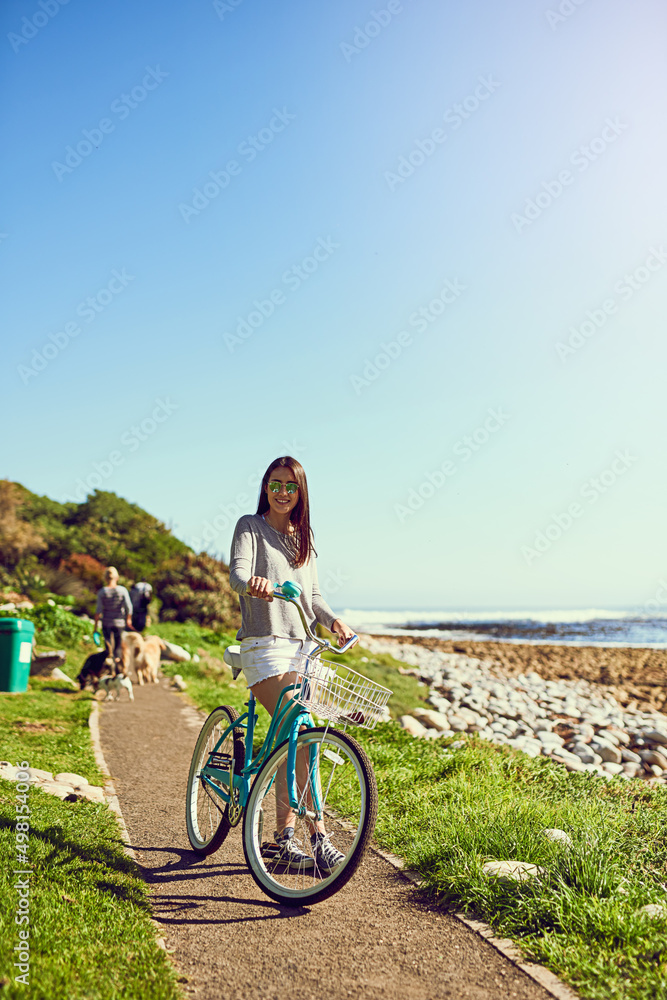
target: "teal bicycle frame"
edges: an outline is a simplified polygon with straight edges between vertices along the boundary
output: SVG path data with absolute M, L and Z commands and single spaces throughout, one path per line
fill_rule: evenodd
M 305 805 L 299 803 L 296 779 L 296 743 L 300 727 L 314 728 L 314 723 L 308 711 L 287 696 L 290 691 L 300 689 L 301 683 L 287 686 L 283 689 L 264 741 L 257 755 L 253 759 L 253 736 L 258 717 L 255 710 L 256 700 L 251 691 L 247 704 L 247 711 L 231 726 L 227 727 L 209 757 L 209 762 L 201 769 L 200 779 L 226 803 L 230 805 L 230 814 L 241 814 L 248 800 L 252 776 L 258 773 L 272 749 L 286 738 L 290 740 L 287 761 L 287 784 L 290 807 L 301 817 L 309 815 Z M 234 774 L 234 757 L 219 763 L 215 759 L 218 749 L 231 734 L 233 729 L 239 727 L 246 729 L 245 760 L 244 767 L 240 774 Z M 317 746 L 313 743 L 309 748 L 309 777 L 311 797 L 314 809 L 311 819 L 322 820 L 322 808 L 317 777 Z M 230 795 L 230 775 L 232 791 Z M 232 822 L 235 816 L 229 815 Z M 227 790 L 220 788 L 221 783 Z
M 287 696 L 291 690 L 301 690 L 301 684 L 309 683 L 305 680 L 285 687 L 282 691 L 266 737 L 257 756 L 253 759 L 253 738 L 258 717 L 255 708 L 256 701 L 251 690 L 246 711 L 233 725 L 227 728 L 209 756 L 209 760 L 200 771 L 200 780 L 229 806 L 229 821 L 233 826 L 239 821 L 249 797 L 252 777 L 259 772 L 272 749 L 288 737 L 289 743 L 287 762 L 287 787 L 290 806 L 299 817 L 321 820 L 323 813 L 319 787 L 316 743 L 309 745 L 309 784 L 314 812 L 310 813 L 303 804 L 299 804 L 296 777 L 296 744 L 300 727 L 315 728 L 312 717 L 306 709 Z M 300 586 L 289 581 L 275 585 L 274 596 L 294 605 L 299 614 L 307 637 L 317 645 L 318 649 L 308 654 L 308 661 L 326 649 L 343 654 L 357 642 L 356 634 L 336 650 L 326 641 L 313 634 L 296 599 L 300 594 Z M 237 727 L 245 728 L 246 732 L 244 767 L 240 774 L 235 774 L 233 754 L 223 760 L 215 760 L 218 749 Z

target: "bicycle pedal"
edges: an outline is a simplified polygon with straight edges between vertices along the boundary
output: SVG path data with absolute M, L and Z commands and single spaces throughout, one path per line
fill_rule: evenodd
M 229 754 L 218 752 L 212 752 L 209 757 L 208 766 L 214 767 L 223 770 L 229 770 L 232 762 L 232 756 Z

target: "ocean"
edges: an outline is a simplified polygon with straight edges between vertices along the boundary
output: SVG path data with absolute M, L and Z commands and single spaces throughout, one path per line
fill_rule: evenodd
M 344 621 L 356 631 L 372 634 L 426 636 L 452 640 L 494 641 L 554 645 L 667 648 L 667 616 L 643 613 L 641 608 L 619 610 L 593 609 L 537 610 L 477 610 L 473 611 L 344 609 L 337 612 Z

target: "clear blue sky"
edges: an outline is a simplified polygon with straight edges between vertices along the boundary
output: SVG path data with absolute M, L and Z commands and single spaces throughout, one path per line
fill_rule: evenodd
M 1 237 L 3 321 L 1 474 L 59 500 L 78 497 L 97 484 L 138 503 L 191 543 L 227 556 L 235 515 L 256 508 L 255 475 L 280 453 L 294 452 L 308 473 L 322 586 L 335 607 L 616 606 L 645 603 L 667 575 L 664 374 L 667 289 L 667 200 L 664 195 L 667 13 L 659 0 L 562 3 L 505 2 L 304 3 L 238 2 L 156 3 L 5 0 L 2 10 L 3 137 Z

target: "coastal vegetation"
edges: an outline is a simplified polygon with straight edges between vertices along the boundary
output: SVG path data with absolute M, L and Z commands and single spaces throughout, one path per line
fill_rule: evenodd
M 61 503 L 33 493 L 20 484 L 0 479 L 0 598 L 26 598 L 34 602 L 50 599 L 69 607 L 76 613 L 94 613 L 96 591 L 103 583 L 104 566 L 113 565 L 119 570 L 121 584 L 128 585 L 143 578 L 152 584 L 155 598 L 151 611 L 162 620 L 190 621 L 216 628 L 231 628 L 239 624 L 238 603 L 229 585 L 228 566 L 207 553 L 197 553 L 173 535 L 168 527 L 138 506 L 110 492 L 96 490 L 82 503 L 71 502 Z

